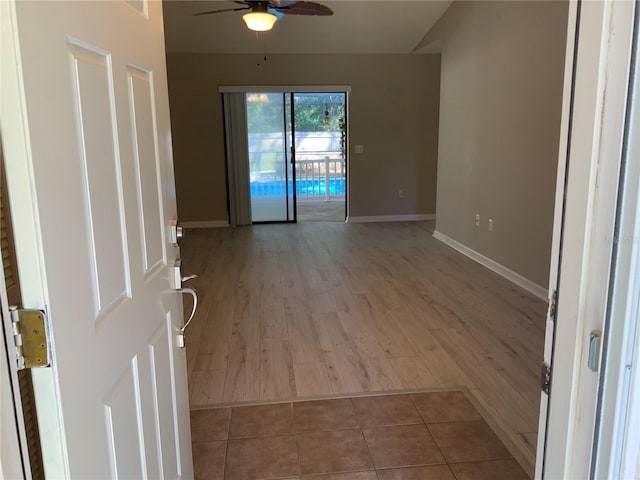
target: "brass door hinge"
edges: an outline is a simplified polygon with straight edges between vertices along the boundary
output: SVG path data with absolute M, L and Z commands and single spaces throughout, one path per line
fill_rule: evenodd
M 38 310 L 19 309 L 15 307 L 10 307 L 11 318 L 12 322 L 14 342 L 16 349 L 17 364 L 19 369 L 46 367 L 50 364 L 45 322 L 45 312 Z

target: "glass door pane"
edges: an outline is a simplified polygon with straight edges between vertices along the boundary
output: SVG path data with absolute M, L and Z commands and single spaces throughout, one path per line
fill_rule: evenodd
M 288 194 L 288 160 L 286 152 L 285 104 L 283 93 L 246 93 L 248 143 L 250 175 L 250 183 L 252 218 L 252 222 L 285 222 L 290 220 Z
M 328 93 L 295 93 L 293 97 L 295 110 L 294 141 L 296 156 L 296 164 L 297 220 L 301 222 L 308 221 L 344 221 L 346 209 L 346 96 L 345 92 Z

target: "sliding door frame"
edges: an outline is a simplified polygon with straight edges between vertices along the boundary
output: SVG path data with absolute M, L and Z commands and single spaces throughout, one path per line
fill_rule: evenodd
M 345 220 L 349 217 L 350 207 L 350 164 L 350 150 L 349 113 L 351 85 L 257 85 L 221 85 L 218 90 L 220 94 L 231 93 L 282 93 L 284 103 L 284 95 L 290 94 L 291 108 L 291 125 L 292 123 L 293 152 L 290 152 L 293 160 L 292 169 L 294 180 L 293 190 L 294 200 L 293 204 L 294 212 L 293 220 L 264 222 L 256 222 L 262 224 L 267 223 L 293 223 L 297 222 L 297 201 L 295 179 L 296 168 L 295 157 L 295 129 L 293 95 L 299 93 L 343 93 L 345 102 L 345 121 L 346 135 L 345 158 L 346 181 L 345 196 Z M 288 198 L 287 200 L 287 219 L 288 217 Z M 288 194 L 288 183 L 287 185 L 287 196 Z
M 293 212 L 293 223 L 297 223 L 297 196 L 296 173 L 295 123 L 294 92 L 283 92 L 284 115 L 285 127 L 285 160 L 287 157 L 287 135 L 286 100 L 285 102 L 286 95 L 289 95 L 289 109 L 290 121 L 291 143 L 288 148 L 289 148 L 288 153 L 290 157 L 289 161 L 291 165 L 292 178 Z M 287 182 L 286 192 L 287 200 L 287 216 L 289 219 L 288 178 L 288 165 L 285 170 Z

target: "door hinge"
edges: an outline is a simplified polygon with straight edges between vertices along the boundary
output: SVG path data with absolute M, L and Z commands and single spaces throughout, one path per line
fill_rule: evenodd
M 551 367 L 544 362 L 542 362 L 541 367 L 540 389 L 549 396 L 551 381 Z
M 557 308 L 557 290 L 554 289 L 551 296 L 549 304 L 549 315 L 550 319 L 554 321 L 556 320 Z
M 49 366 L 49 352 L 46 331 L 45 318 L 45 312 L 38 310 L 19 309 L 13 305 L 10 310 L 13 332 L 14 343 L 16 348 L 16 357 L 18 369 L 36 368 Z

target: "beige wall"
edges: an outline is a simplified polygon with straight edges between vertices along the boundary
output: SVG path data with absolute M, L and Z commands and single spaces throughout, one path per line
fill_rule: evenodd
M 181 221 L 218 221 L 227 219 L 222 110 L 218 86 L 223 85 L 350 85 L 352 89 L 350 97 L 350 216 L 426 214 L 435 212 L 436 193 L 440 57 L 436 55 L 270 55 L 266 63 L 255 55 L 169 54 L 167 60 L 178 208 Z M 355 144 L 364 145 L 364 154 L 353 154 Z M 407 194 L 404 199 L 398 198 L 398 189 L 404 189 Z
M 455 2 L 426 37 L 423 46 L 437 40 L 442 40 L 441 86 L 436 230 L 542 286 L 547 286 L 550 255 L 561 105 L 568 3 L 562 2 L 500 2 Z M 481 214 L 481 227 L 475 227 L 475 213 Z M 494 231 L 487 230 L 490 217 L 494 222 Z

